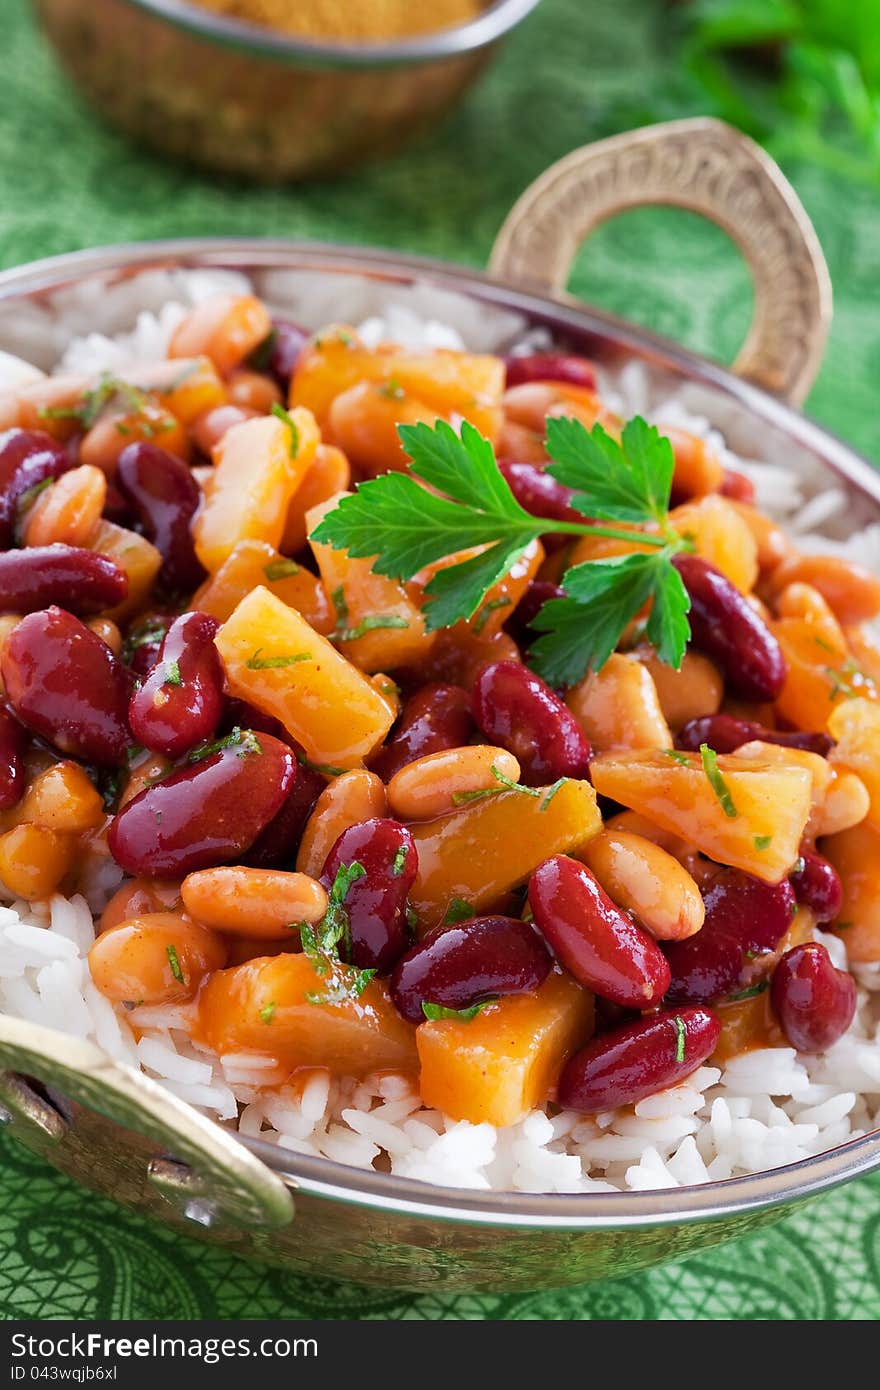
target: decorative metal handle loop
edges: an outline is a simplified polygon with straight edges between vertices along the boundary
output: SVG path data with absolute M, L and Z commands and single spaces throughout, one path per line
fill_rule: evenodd
M 14 1118 L 33 1119 L 16 1100 L 23 1090 L 20 1078 L 8 1073 L 24 1073 L 59 1091 L 68 1100 L 111 1119 L 126 1130 L 145 1136 L 157 1145 L 157 1155 L 144 1176 L 171 1201 L 176 1187 L 170 1180 L 171 1169 L 176 1170 L 177 1188 L 190 1205 L 184 1213 L 199 1221 L 207 1219 L 198 1213 L 215 1213 L 247 1227 L 278 1228 L 291 1222 L 294 1202 L 286 1184 L 228 1132 L 137 1070 L 115 1062 L 93 1043 L 21 1020 L 0 1014 L 0 1070 L 0 1100 Z M 64 1143 L 63 1121 L 59 1118 L 54 1140 Z
M 724 123 L 711 118 L 697 118 L 646 127 L 580 148 L 550 167 L 520 197 L 501 228 L 490 258 L 490 272 L 508 281 L 562 295 L 578 248 L 600 223 L 626 209 L 653 204 L 673 205 L 696 211 L 721 226 L 739 246 L 751 269 L 756 305 L 750 330 L 733 368 L 741 376 L 796 404 L 805 398 L 819 370 L 832 314 L 832 292 L 827 266 L 814 229 L 795 192 L 770 157 L 750 139 Z

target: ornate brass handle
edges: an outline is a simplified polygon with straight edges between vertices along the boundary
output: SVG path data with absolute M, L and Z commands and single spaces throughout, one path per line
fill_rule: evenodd
M 288 1224 L 293 1215 L 292 1196 L 284 1182 L 229 1133 L 142 1073 L 114 1061 L 95 1044 L 15 1018 L 0 1014 L 0 1069 L 0 1107 L 0 1116 L 36 1148 L 63 1145 L 71 1127 L 63 1116 L 37 1094 L 17 1072 L 58 1090 L 65 1100 L 111 1119 L 118 1125 L 116 1142 L 123 1148 L 127 1132 L 146 1137 L 156 1147 L 143 1175 L 153 1188 L 191 1219 L 207 1226 L 222 1218 L 253 1228 L 276 1228 Z
M 808 394 L 821 362 L 832 312 L 831 282 L 821 247 L 803 205 L 777 166 L 758 145 L 731 127 L 712 118 L 697 118 L 646 127 L 580 148 L 551 166 L 521 196 L 506 219 L 493 248 L 489 270 L 501 278 L 558 295 L 564 293 L 575 253 L 599 223 L 626 209 L 649 204 L 669 204 L 699 212 L 722 227 L 740 247 L 750 267 L 755 289 L 755 310 L 749 333 L 733 367 L 738 374 L 797 404 Z

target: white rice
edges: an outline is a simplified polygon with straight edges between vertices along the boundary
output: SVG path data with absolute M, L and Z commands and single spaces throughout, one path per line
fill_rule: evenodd
M 261 1055 L 231 1054 L 218 1058 L 190 1040 L 193 1005 L 116 1009 L 93 987 L 85 960 L 95 932 L 94 918 L 122 877 L 114 864 L 101 859 L 88 866 L 85 896 L 0 905 L 0 1011 L 92 1039 L 119 1062 L 140 1068 L 190 1104 L 247 1134 L 288 1150 L 452 1187 L 529 1192 L 598 1192 L 669 1188 L 728 1178 L 799 1161 L 880 1126 L 880 965 L 858 968 L 858 1011 L 849 1032 L 822 1056 L 799 1055 L 790 1047 L 763 1048 L 735 1058 L 722 1068 L 703 1066 L 681 1084 L 622 1110 L 594 1116 L 538 1109 L 509 1129 L 458 1122 L 424 1107 L 410 1079 L 385 1075 L 356 1082 L 315 1068 L 288 1081 L 275 1062 Z M 242 289 L 244 277 L 227 271 L 150 271 L 110 289 L 81 285 L 56 295 L 51 310 L 34 304 L 0 312 L 0 342 L 26 362 L 0 350 L 0 389 L 26 379 L 31 361 L 43 369 L 73 372 L 121 371 L 163 356 L 171 334 L 188 307 L 220 289 Z M 654 400 L 645 368 L 635 362 L 601 385 L 603 397 L 624 414 L 643 413 L 659 423 L 678 424 L 710 439 L 725 461 L 755 481 L 759 504 L 813 549 L 840 550 L 880 571 L 880 524 L 873 523 L 845 539 L 849 501 L 843 490 L 811 487 L 805 499 L 796 473 L 777 462 L 760 462 L 732 454 L 718 430 L 677 395 Z M 361 330 L 370 344 L 391 337 L 409 346 L 462 347 L 462 335 L 445 320 L 455 319 L 469 345 L 482 351 L 511 338 L 522 326 L 516 315 L 425 289 L 383 306 L 376 300 L 377 288 L 354 283 L 344 317 L 364 319 Z M 340 317 L 337 293 L 295 274 L 266 274 L 257 289 L 277 307 L 313 324 Z M 831 935 L 815 932 L 840 967 L 846 964 L 845 943 Z M 836 526 L 838 538 L 816 532 Z

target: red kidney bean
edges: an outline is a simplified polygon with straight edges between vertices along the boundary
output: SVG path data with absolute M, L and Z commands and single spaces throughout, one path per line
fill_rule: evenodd
M 579 512 L 570 505 L 574 491 L 558 482 L 539 466 L 532 463 L 504 461 L 499 461 L 499 467 L 516 499 L 525 510 L 534 516 L 551 520 L 568 521 L 582 525 L 586 519 L 583 513 Z
M 759 723 L 740 719 L 722 713 L 694 718 L 680 729 L 675 741 L 677 748 L 690 751 L 698 751 L 704 742 L 720 754 L 733 753 L 744 744 L 756 740 L 827 756 L 835 744 L 826 733 L 791 732 L 769 729 Z
M 693 643 L 721 668 L 730 689 L 748 700 L 773 701 L 780 694 L 787 672 L 786 663 L 778 643 L 764 622 L 725 575 L 701 558 L 692 554 L 678 554 L 672 558 L 691 599 L 689 618 Z
M 224 709 L 224 671 L 213 640 L 220 626 L 216 619 L 200 612 L 188 612 L 176 619 L 165 636 L 158 661 L 143 684 L 132 696 L 129 711 L 129 724 L 136 740 L 145 747 L 174 759 L 215 735 Z
M 856 983 L 850 973 L 835 968 L 825 947 L 819 944 L 808 943 L 794 947 L 783 956 L 774 973 L 771 985 L 771 1003 L 789 1041 L 797 1050 L 808 1052 L 823 1052 L 839 1039 L 852 1023 L 857 1003 Z
M 16 625 L 5 643 L 2 656 L 2 678 L 9 703 L 24 725 L 63 752 L 103 766 L 123 763 L 131 740 L 127 720 L 132 678 L 126 667 L 114 656 L 109 647 L 75 617 L 59 607 L 28 615 Z
M 164 558 L 159 577 L 164 586 L 172 592 L 190 592 L 205 578 L 205 570 L 196 556 L 190 523 L 200 503 L 201 495 L 198 485 L 188 467 L 181 459 L 152 443 L 141 441 L 128 445 L 119 456 L 116 478 L 120 489 L 136 510 L 146 536 L 156 547 Z
M 552 599 L 565 597 L 565 589 L 548 581 L 532 580 L 511 616 L 504 625 L 505 630 L 514 638 L 520 648 L 526 649 L 540 634 L 530 626 L 545 603 Z
M 115 817 L 108 835 L 109 849 L 120 866 L 132 875 L 153 878 L 179 878 L 198 869 L 239 860 L 282 807 L 296 777 L 296 763 L 292 751 L 271 736 L 238 730 L 237 737 L 141 791 Z
M 830 923 L 839 915 L 843 901 L 843 888 L 838 872 L 831 863 L 813 850 L 802 848 L 800 864 L 789 877 L 798 902 L 814 913 L 817 925 L 821 926 Z
M 580 356 L 558 352 L 535 352 L 537 353 L 511 354 L 505 358 L 507 388 L 538 380 L 563 382 L 594 391 L 597 385 L 594 365 L 591 361 Z
M 437 928 L 409 950 L 396 964 L 390 980 L 391 997 L 401 1015 L 417 1025 L 425 1020 L 422 1003 L 431 1003 L 452 1009 L 461 1009 L 496 996 L 536 992 L 549 972 L 553 961 L 542 939 L 533 926 L 519 919 L 500 916 L 487 916 Z
M 721 495 L 747 504 L 754 504 L 756 492 L 754 483 L 744 474 L 738 471 L 730 469 L 725 469 L 720 490 Z
M 350 884 L 343 903 L 350 926 L 350 963 L 360 968 L 372 968 L 382 972 L 389 970 L 409 944 L 405 902 L 418 870 L 418 854 L 409 831 L 397 821 L 377 818 L 358 823 L 342 832 L 328 855 L 320 880 L 329 893 L 340 867 L 359 863 L 366 872 Z
M 769 885 L 731 868 L 718 876 L 704 897 L 706 914 L 703 928 L 693 936 L 681 941 L 663 943 L 672 976 L 667 998 L 670 1003 L 685 1002 L 703 1003 L 714 1001 L 735 991 L 745 967 L 756 958 L 774 952 L 790 926 L 796 906 L 795 892 L 788 880 L 776 885 Z
M 243 862 L 248 866 L 264 868 L 287 867 L 294 869 L 297 850 L 303 831 L 317 799 L 326 784 L 324 778 L 314 770 L 301 763 L 297 767 L 295 780 L 282 808 L 257 838 L 243 857 Z
M 128 578 L 124 570 L 110 558 L 82 548 L 56 543 L 0 553 L 0 610 L 18 613 L 34 612 L 56 603 L 63 603 L 68 611 L 83 614 L 94 614 L 121 602 L 128 593 Z
M 267 343 L 259 348 L 253 356 L 252 363 L 257 369 L 269 371 L 284 388 L 288 386 L 302 350 L 310 336 L 308 332 L 292 321 L 278 317 L 273 317 L 270 338 Z
M 25 736 L 23 728 L 7 710 L 0 706 L 0 811 L 5 811 L 15 806 L 21 799 L 25 790 L 26 780 L 23 757 L 25 742 Z
M 682 1081 L 712 1055 L 720 1037 L 721 1023 L 717 1016 L 705 1008 L 689 1007 L 655 1014 L 599 1036 L 570 1059 L 563 1070 L 558 1087 L 558 1103 L 567 1109 L 596 1113 L 632 1104 Z
M 16 523 L 27 493 L 49 479 L 54 479 L 75 466 L 76 459 L 60 444 L 43 432 L 14 428 L 0 434 L 0 548 L 5 549 L 15 544 Z
M 422 687 L 406 701 L 391 739 L 370 762 L 371 769 L 386 782 L 402 767 L 428 754 L 466 745 L 473 731 L 470 696 L 460 686 L 433 682 Z
M 162 643 L 169 628 L 175 620 L 176 614 L 165 611 L 155 611 L 144 615 L 136 620 L 128 629 L 123 646 L 123 659 L 135 676 L 141 681 L 145 680 L 159 659 Z
M 584 778 L 588 776 L 591 746 L 570 711 L 543 680 L 518 662 L 504 661 L 485 666 L 480 672 L 474 687 L 472 705 L 474 719 L 490 743 L 503 746 L 515 755 L 520 762 L 522 783 L 533 786 L 551 783 L 562 777 Z
M 129 502 L 123 495 L 112 479 L 108 479 L 106 496 L 102 515 L 108 520 L 127 529 L 137 530 L 137 524 L 134 512 Z
M 560 960 L 579 983 L 620 1006 L 642 1010 L 652 1008 L 664 997 L 670 982 L 670 967 L 656 942 L 610 899 L 588 868 L 569 857 L 560 854 L 541 863 L 530 879 L 528 893 L 535 922 Z

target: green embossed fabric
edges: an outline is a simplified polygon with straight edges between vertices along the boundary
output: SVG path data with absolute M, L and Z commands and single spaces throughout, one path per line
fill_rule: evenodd
M 300 237 L 389 246 L 481 265 L 513 199 L 547 164 L 582 143 L 613 132 L 636 97 L 645 109 L 668 90 L 677 62 L 663 0 L 547 0 L 512 39 L 484 83 L 439 131 L 402 156 L 339 181 L 283 190 L 218 183 L 134 150 L 90 116 L 57 72 L 28 18 L 24 0 L 0 0 L 0 177 L 0 263 L 7 265 L 88 245 L 153 237 L 224 233 Z M 564 1291 L 492 1296 L 410 1296 L 299 1279 L 185 1240 L 84 1193 L 6 1138 L 0 1139 L 0 1315 L 8 1318 L 179 1318 L 652 1319 L 875 1319 L 880 1316 L 880 1174 L 838 1190 L 755 1237 L 622 1281 Z M 744 336 L 750 312 L 748 275 L 721 233 L 685 214 L 638 212 L 605 226 L 581 254 L 570 287 L 580 296 L 729 361 Z M 880 458 L 880 415 L 874 402 L 880 360 L 880 201 L 875 190 L 842 183 L 805 165 L 787 168 L 817 227 L 831 267 L 837 305 L 829 353 L 807 407 L 818 419 L 874 457 Z

